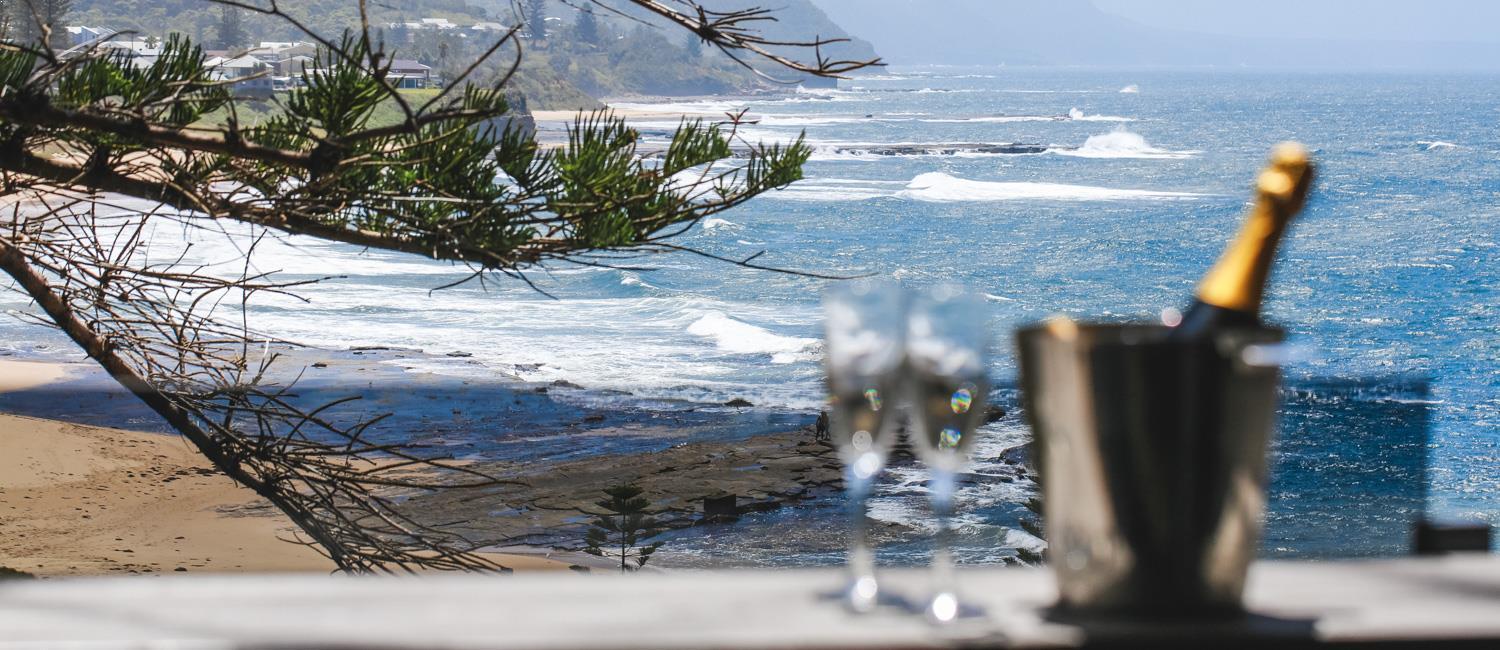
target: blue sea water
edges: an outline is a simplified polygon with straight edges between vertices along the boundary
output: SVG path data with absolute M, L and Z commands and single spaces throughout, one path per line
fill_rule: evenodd
M 1273 142 L 1296 138 L 1311 147 L 1322 171 L 1313 197 L 1282 251 L 1267 310 L 1302 352 L 1287 369 L 1290 392 L 1281 427 L 1265 554 L 1311 556 L 1389 552 L 1411 511 L 1500 521 L 1500 76 L 1276 73 L 1239 70 L 1157 70 L 894 68 L 841 83 L 839 88 L 744 100 L 714 99 L 665 107 L 709 114 L 746 107 L 760 121 L 741 132 L 749 140 L 786 141 L 803 132 L 817 150 L 802 181 L 700 225 L 678 242 L 731 258 L 767 251 L 757 262 L 822 273 L 875 274 L 917 287 L 957 281 L 987 296 L 995 342 L 996 399 L 1015 411 L 1010 330 L 1056 313 L 1108 320 L 1155 320 L 1163 308 L 1180 306 L 1238 224 L 1254 178 Z M 450 265 L 297 238 L 266 247 L 256 264 L 289 277 L 344 275 L 303 292 L 310 303 L 270 300 L 253 309 L 252 325 L 287 338 L 322 345 L 390 345 L 473 353 L 473 358 L 405 361 L 412 369 L 464 377 L 505 372 L 540 381 L 566 380 L 595 390 L 577 400 L 667 411 L 743 397 L 777 414 L 811 414 L 820 404 L 819 296 L 826 281 L 746 270 L 683 253 L 636 260 L 650 272 L 561 267 L 531 275 L 555 300 L 515 282 L 429 291 L 466 273 Z M 661 557 L 666 564 L 795 564 L 836 562 L 842 522 L 827 499 L 742 523 L 678 533 Z M 1017 528 L 1034 487 L 1005 473 L 993 457 L 1028 435 L 1013 415 L 989 429 L 961 501 L 960 560 L 990 563 L 1037 541 Z M 895 563 L 921 561 L 925 522 L 922 471 L 907 466 L 890 472 L 872 516 L 895 527 L 884 558 Z M 1047 153 L 881 156 L 867 152 L 881 144 L 1004 143 L 1050 144 Z M 30 354 L 67 348 L 55 336 L 9 319 L 0 323 L 0 345 Z M 207 259 L 232 258 L 231 245 L 203 239 L 194 248 Z M 0 307 L 24 312 L 25 301 L 6 293 Z M 649 138 L 672 124 L 641 122 Z M 1392 507 L 1391 491 L 1416 497 Z

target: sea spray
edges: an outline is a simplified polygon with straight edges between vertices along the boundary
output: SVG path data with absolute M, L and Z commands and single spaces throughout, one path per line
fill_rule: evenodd
M 1148 143 L 1143 136 L 1120 127 L 1109 133 L 1091 136 L 1078 149 L 1059 149 L 1053 150 L 1060 155 L 1087 158 L 1105 158 L 1170 159 L 1182 159 L 1191 158 L 1201 152 L 1195 151 L 1173 151 L 1157 148 Z

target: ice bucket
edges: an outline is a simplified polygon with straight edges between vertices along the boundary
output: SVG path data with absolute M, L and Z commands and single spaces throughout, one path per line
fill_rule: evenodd
M 1060 594 L 1057 612 L 1182 617 L 1238 615 L 1248 565 L 1256 550 L 1265 503 L 1268 445 L 1274 422 L 1280 371 L 1271 360 L 1283 334 L 1275 329 L 1250 329 L 1220 333 L 1207 340 L 1184 343 L 1167 341 L 1165 327 L 1148 325 L 1087 325 L 1058 319 L 1017 332 L 1023 405 L 1033 428 L 1044 506 L 1044 525 Z

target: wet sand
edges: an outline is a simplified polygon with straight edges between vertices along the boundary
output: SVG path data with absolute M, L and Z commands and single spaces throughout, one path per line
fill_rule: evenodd
M 311 547 L 286 541 L 295 538 L 295 529 L 286 518 L 258 496 L 215 471 L 191 445 L 177 435 L 141 432 L 14 415 L 0 415 L 0 565 L 42 576 L 101 575 L 189 572 L 332 572 L 335 566 Z M 0 386 L 6 391 L 33 390 L 69 376 L 99 372 L 91 366 L 0 360 Z M 503 565 L 517 570 L 566 569 L 574 560 L 549 558 L 546 549 L 515 549 L 515 553 L 496 555 Z

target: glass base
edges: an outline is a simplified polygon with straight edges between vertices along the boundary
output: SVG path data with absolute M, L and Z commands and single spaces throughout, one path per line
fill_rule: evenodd
M 981 608 L 962 602 L 956 593 L 949 591 L 934 594 L 923 611 L 927 619 L 935 625 L 944 625 L 953 623 L 962 619 L 980 617 L 983 613 Z
M 827 600 L 838 600 L 845 609 L 853 613 L 862 614 L 870 613 L 878 609 L 893 609 L 908 613 L 920 611 L 913 603 L 898 594 L 891 593 L 884 589 L 872 575 L 851 580 L 838 590 L 825 593 L 821 596 Z

